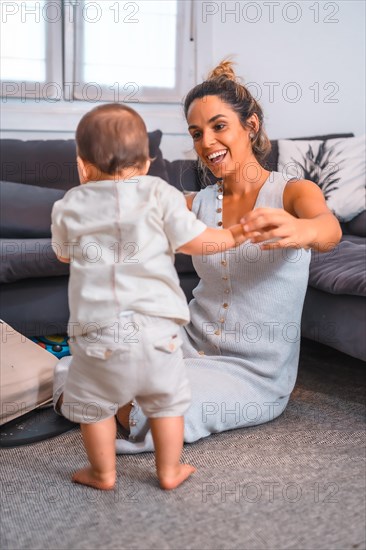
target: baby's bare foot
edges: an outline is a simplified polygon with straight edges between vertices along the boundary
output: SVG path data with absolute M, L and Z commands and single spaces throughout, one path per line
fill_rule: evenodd
M 72 479 L 73 482 L 85 485 L 101 490 L 111 490 L 115 487 L 116 476 L 115 472 L 113 473 L 101 475 L 94 472 L 90 466 L 85 468 L 77 471 L 73 474 Z
M 180 464 L 175 474 L 167 476 L 168 475 L 159 475 L 159 482 L 162 489 L 166 490 L 170 490 L 174 489 L 184 482 L 186 479 L 196 471 L 196 468 L 191 465 L 187 464 Z

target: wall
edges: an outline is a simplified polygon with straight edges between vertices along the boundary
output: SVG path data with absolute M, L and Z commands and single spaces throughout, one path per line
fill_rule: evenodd
M 237 72 L 251 85 L 250 89 L 260 100 L 266 116 L 266 128 L 271 138 L 292 137 L 328 133 L 353 131 L 356 135 L 365 133 L 365 3 L 361 1 L 315 2 L 302 1 L 298 2 L 221 2 L 219 12 L 209 18 L 214 20 L 213 34 L 216 38 L 213 43 L 213 58 L 218 60 L 233 52 L 237 63 Z M 234 13 L 228 15 L 227 10 L 234 8 Z
M 194 0 L 195 16 L 197 65 L 196 70 L 199 82 L 219 60 L 231 55 L 237 64 L 236 69 L 263 106 L 267 131 L 271 138 L 292 137 L 327 133 L 351 131 L 358 135 L 365 132 L 365 5 L 364 1 L 344 0 L 336 2 L 280 1 L 232 2 L 210 2 Z M 73 137 L 76 125 L 83 113 L 93 106 L 86 102 L 26 103 L 19 100 L 2 102 L 2 137 L 25 139 L 67 139 Z M 181 105 L 154 105 L 132 104 L 144 116 L 149 130 L 160 128 L 164 133 L 162 148 L 165 157 L 169 159 L 194 157 L 191 141 L 187 134 Z

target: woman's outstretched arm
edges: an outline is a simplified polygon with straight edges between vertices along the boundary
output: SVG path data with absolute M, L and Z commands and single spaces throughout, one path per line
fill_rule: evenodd
M 248 238 L 255 243 L 261 243 L 265 241 L 275 239 L 275 242 L 262 244 L 261 248 L 265 250 L 290 247 L 295 248 L 312 248 L 321 252 L 327 252 L 336 246 L 341 239 L 342 233 L 338 220 L 327 207 L 322 191 L 315 183 L 307 180 L 292 180 L 286 186 L 283 199 L 285 209 L 259 208 L 251 211 L 241 220 Z

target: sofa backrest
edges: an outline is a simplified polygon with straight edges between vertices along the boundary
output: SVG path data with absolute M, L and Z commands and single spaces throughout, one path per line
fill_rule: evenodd
M 1 199 L 1 216 L 0 233 L 3 238 L 19 238 L 48 237 L 50 233 L 50 214 L 53 202 L 62 196 L 58 190 L 65 191 L 79 184 L 76 163 L 75 140 L 34 140 L 26 141 L 5 139 L 0 141 L 1 152 L 0 177 L 1 182 L 13 182 L 9 184 L 2 183 L 0 187 Z M 162 133 L 158 130 L 149 134 L 150 156 L 155 159 L 151 165 L 150 174 L 164 179 L 181 191 L 198 191 L 207 184 L 197 162 L 192 160 L 176 160 L 171 162 L 163 159 L 160 144 Z M 342 224 L 343 233 L 365 235 L 365 221 L 366 211 L 347 224 Z M 278 156 L 278 143 L 275 139 L 272 143 L 272 149 L 265 166 L 271 170 L 277 170 Z M 354 135 L 349 133 L 305 138 L 294 138 L 295 140 L 328 139 L 350 137 Z M 214 184 L 215 178 L 208 172 L 209 180 Z M 38 186 L 32 190 L 26 186 Z
M 76 149 L 74 140 L 33 140 L 25 141 L 13 139 L 5 139 L 1 141 L 1 181 L 11 182 L 50 188 L 62 189 L 66 190 L 74 186 L 79 184 L 76 161 Z
M 74 140 L 31 140 L 27 141 L 8 139 L 0 140 L 1 151 L 0 180 L 56 189 L 67 190 L 79 184 L 76 162 L 76 148 Z M 209 183 L 214 183 L 217 179 L 210 173 L 205 177 L 194 160 L 182 160 L 168 161 L 164 159 L 160 147 L 162 133 L 159 129 L 149 133 L 149 140 L 150 156 L 154 159 L 149 170 L 149 175 L 158 176 L 167 181 L 182 191 L 197 191 Z M 277 170 L 278 158 L 278 140 L 271 140 L 272 149 L 265 163 L 265 168 L 272 171 Z M 294 140 L 322 140 L 347 137 L 352 137 L 353 133 L 345 133 L 301 138 L 290 138 Z
M 2 139 L 0 143 L 1 151 L 0 180 L 10 182 L 49 188 L 67 190 L 79 184 L 76 160 L 76 147 L 75 140 L 33 140 L 25 141 L 14 139 Z M 160 146 L 162 135 L 160 130 L 148 133 L 150 154 L 153 159 L 149 174 L 162 177 L 165 181 L 168 177 Z

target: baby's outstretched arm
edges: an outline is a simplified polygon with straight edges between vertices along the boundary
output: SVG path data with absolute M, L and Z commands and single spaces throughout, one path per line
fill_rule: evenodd
M 241 224 L 237 224 L 225 229 L 206 228 L 199 236 L 181 246 L 176 252 L 192 255 L 208 255 L 223 252 L 240 244 L 248 239 L 243 230 L 243 226 Z

